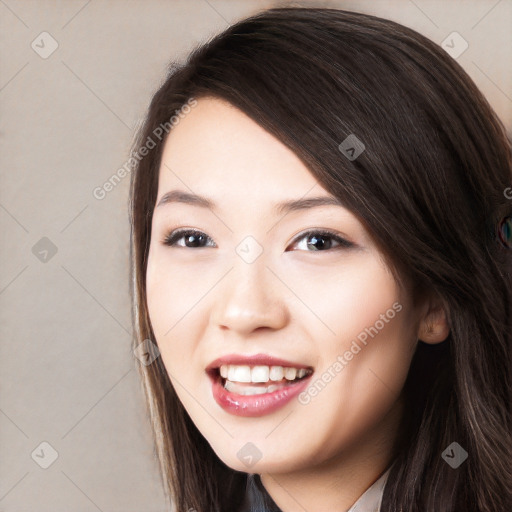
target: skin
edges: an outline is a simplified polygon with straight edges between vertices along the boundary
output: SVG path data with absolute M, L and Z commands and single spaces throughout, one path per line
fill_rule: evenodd
M 172 129 L 164 147 L 156 204 L 166 192 L 177 189 L 206 196 L 216 203 L 216 210 L 189 204 L 172 203 L 154 208 L 147 272 L 147 299 L 151 323 L 163 361 L 181 402 L 197 427 L 222 461 L 235 470 L 260 474 L 265 487 L 283 512 L 301 509 L 329 512 L 348 509 L 392 462 L 392 447 L 403 412 L 401 393 L 418 338 L 428 343 L 442 342 L 449 333 L 446 316 L 438 301 L 430 297 L 417 303 L 396 282 L 372 238 L 357 217 L 341 205 L 321 206 L 277 215 L 273 210 L 275 202 L 317 196 L 330 196 L 299 158 L 288 148 L 236 108 L 218 98 L 200 98 L 196 107 Z M 312 366 L 318 379 L 342 355 L 361 332 L 373 325 L 397 302 L 402 308 L 310 402 L 303 406 L 296 398 L 279 410 L 261 417 L 239 417 L 225 412 L 214 400 L 205 367 L 220 355 L 264 353 Z M 307 244 L 311 237 L 301 235 L 309 228 L 333 230 L 355 245 L 345 249 L 332 240 L 332 248 L 316 250 Z M 168 233 L 179 228 L 193 228 L 207 235 L 206 247 L 186 247 L 183 236 L 173 248 L 161 243 Z M 236 253 L 237 246 L 248 234 L 255 238 L 264 252 L 250 264 Z M 236 454 L 249 441 L 263 454 L 260 460 L 249 468 Z

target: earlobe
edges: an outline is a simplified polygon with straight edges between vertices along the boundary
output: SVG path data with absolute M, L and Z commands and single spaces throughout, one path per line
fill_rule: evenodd
M 438 303 L 430 307 L 427 313 L 421 321 L 418 331 L 418 339 L 429 344 L 436 344 L 445 341 L 450 332 L 450 328 L 445 309 L 442 305 Z

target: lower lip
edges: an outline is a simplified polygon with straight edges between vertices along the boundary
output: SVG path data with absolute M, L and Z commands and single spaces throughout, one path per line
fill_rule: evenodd
M 256 395 L 242 395 L 233 393 L 228 391 L 223 387 L 221 378 L 217 376 L 211 376 L 212 382 L 212 391 L 215 401 L 227 412 L 234 415 L 246 417 L 257 417 L 269 414 L 283 407 L 306 388 L 311 379 L 311 375 L 293 384 L 287 385 L 286 387 L 273 392 Z

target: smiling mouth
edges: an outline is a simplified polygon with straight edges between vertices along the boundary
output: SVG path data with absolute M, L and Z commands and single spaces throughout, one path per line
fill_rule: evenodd
M 291 387 L 303 380 L 308 378 L 314 371 L 310 368 L 300 368 L 277 366 L 255 365 L 226 365 L 228 364 L 209 370 L 210 376 L 222 386 L 227 392 L 243 396 L 261 395 L 274 392 Z

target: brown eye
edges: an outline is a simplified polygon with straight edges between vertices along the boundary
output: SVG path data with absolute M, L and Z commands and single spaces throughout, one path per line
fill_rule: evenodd
M 200 248 L 205 247 L 203 244 L 208 241 L 212 241 L 210 237 L 203 233 L 199 231 L 195 230 L 177 230 L 168 234 L 165 238 L 162 243 L 168 246 L 176 246 L 188 248 Z M 176 243 L 183 238 L 184 243 Z M 215 246 L 214 242 L 212 246 Z
M 348 241 L 337 234 L 328 230 L 311 230 L 302 234 L 296 240 L 298 241 L 306 240 L 305 250 L 309 252 L 318 251 L 325 251 L 330 249 L 345 248 L 352 247 L 354 244 Z M 334 242 L 337 246 L 332 247 Z

